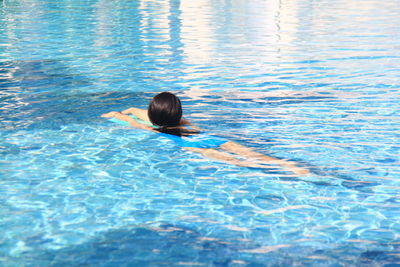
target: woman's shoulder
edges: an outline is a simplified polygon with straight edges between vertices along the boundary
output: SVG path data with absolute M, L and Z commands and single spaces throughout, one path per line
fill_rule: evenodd
M 193 134 L 197 134 L 201 132 L 203 132 L 203 130 L 196 126 L 191 123 L 190 122 L 189 120 L 185 119 L 182 118 L 179 127 L 180 127 L 184 129 L 188 130 L 189 133 Z
M 183 126 L 192 125 L 189 121 L 190 120 L 184 119 L 182 118 L 180 121 L 180 122 L 179 126 Z

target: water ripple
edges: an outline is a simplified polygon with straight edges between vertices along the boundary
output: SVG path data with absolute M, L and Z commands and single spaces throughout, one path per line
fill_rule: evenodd
M 120 1 L 39 1 L 0 1 L 0 220 L 1 266 L 102 265 L 143 265 L 224 266 L 259 265 L 282 266 L 387 266 L 399 262 L 399 175 L 399 62 L 400 34 L 397 23 L 400 11 L 397 1 L 307 1 Z M 112 124 L 98 117 L 105 112 L 133 106 L 145 108 L 156 91 L 173 91 L 181 97 L 185 116 L 208 131 L 248 146 L 262 153 L 298 162 L 313 172 L 309 177 L 295 177 L 282 171 L 239 167 L 208 160 L 196 154 L 180 150 L 174 143 L 155 134 Z

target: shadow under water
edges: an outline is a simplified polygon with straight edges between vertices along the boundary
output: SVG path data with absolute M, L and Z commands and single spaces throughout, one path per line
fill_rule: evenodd
M 27 247 L 32 246 L 38 248 L 33 251 L 26 251 L 17 257 L 8 259 L 10 263 L 18 263 L 22 258 L 27 266 L 161 266 L 287 266 L 297 265 L 302 266 L 341 265 L 354 264 L 354 266 L 379 266 L 393 262 L 397 259 L 391 252 L 393 248 L 399 249 L 399 246 L 385 245 L 388 250 L 369 250 L 347 245 L 333 244 L 329 248 L 317 249 L 305 244 L 300 244 L 296 247 L 289 245 L 262 246 L 243 239 L 220 239 L 204 236 L 194 230 L 185 227 L 168 224 L 155 227 L 141 227 L 126 229 L 118 229 L 103 233 L 89 241 L 81 244 L 60 249 L 47 249 L 42 247 L 49 241 L 36 236 L 25 242 Z

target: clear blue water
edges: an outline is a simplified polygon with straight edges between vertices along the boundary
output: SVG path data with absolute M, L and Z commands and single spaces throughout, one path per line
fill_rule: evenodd
M 28 0 L 24 1 L 2 0 L 0 7 L 0 266 L 382 266 L 391 267 L 400 265 L 400 119 L 400 67 L 400 6 L 398 0 L 244 1 L 177 1 Z M 294 178 L 281 171 L 269 172 L 260 169 L 239 167 L 207 159 L 179 148 L 174 143 L 155 134 L 112 124 L 98 117 L 105 112 L 135 106 L 144 108 L 155 93 L 166 90 L 176 93 L 182 98 L 185 116 L 202 128 L 266 154 L 295 161 L 312 170 L 312 176 Z

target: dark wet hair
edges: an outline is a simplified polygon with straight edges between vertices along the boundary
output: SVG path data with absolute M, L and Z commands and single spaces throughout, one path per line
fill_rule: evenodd
M 161 127 L 175 127 L 179 125 L 182 117 L 182 110 L 181 103 L 178 97 L 171 93 L 167 92 L 163 92 L 155 96 L 150 103 L 148 109 L 148 116 L 151 122 L 155 125 Z
M 169 134 L 180 136 L 186 136 L 197 132 L 185 130 L 179 127 L 181 122 L 182 114 L 182 108 L 181 103 L 179 98 L 173 94 L 169 92 L 162 92 L 154 97 L 150 103 L 148 109 L 148 116 L 151 122 L 155 125 L 159 127 L 157 131 Z

